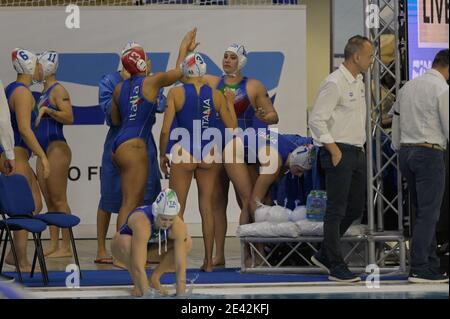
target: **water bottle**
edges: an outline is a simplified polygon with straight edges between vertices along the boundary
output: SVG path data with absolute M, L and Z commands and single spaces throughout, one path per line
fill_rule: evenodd
M 314 190 L 310 192 L 307 198 L 306 213 L 307 220 L 315 222 L 323 222 L 325 214 L 326 208 L 326 199 L 327 199 L 325 191 L 318 190 Z

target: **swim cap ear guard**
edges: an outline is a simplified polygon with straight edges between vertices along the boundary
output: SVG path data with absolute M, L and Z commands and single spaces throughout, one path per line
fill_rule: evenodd
M 55 51 L 46 51 L 38 55 L 38 60 L 41 65 L 42 65 L 43 71 L 43 77 L 44 79 L 51 75 L 55 74 L 57 70 L 59 63 L 59 54 Z
M 169 188 L 164 188 L 160 193 L 155 201 L 152 205 L 152 214 L 156 219 L 158 215 L 171 216 L 177 216 L 180 210 L 181 206 L 178 201 L 177 195 L 173 190 Z M 161 233 L 161 229 L 159 229 L 158 239 L 159 245 L 158 252 L 161 256 L 161 242 L 162 238 Z M 167 253 L 167 229 L 164 229 L 164 238 L 166 238 L 165 243 L 165 250 Z
M 240 70 L 245 67 L 245 66 L 247 62 L 247 53 L 243 45 L 237 44 L 232 44 L 225 50 L 231 52 L 232 52 L 236 54 L 238 58 L 238 70 Z
M 34 75 L 37 62 L 37 57 L 35 54 L 28 50 L 20 48 L 17 48 L 12 51 L 12 63 L 14 68 L 18 74 Z
M 128 41 L 122 50 L 121 55 L 122 56 L 128 51 L 131 49 L 135 48 L 139 48 L 143 49 L 143 46 L 136 42 L 132 41 L 129 42 Z
M 136 47 L 128 50 L 124 52 L 121 58 L 122 64 L 125 69 L 132 75 L 139 73 L 144 72 L 147 70 L 147 64 L 145 60 L 145 53 L 143 49 L 141 48 Z
M 310 170 L 312 167 L 313 156 L 314 146 L 310 144 L 306 144 L 301 146 L 297 148 L 291 153 L 291 157 L 289 165 L 291 169 L 294 166 L 298 166 L 305 170 Z
M 200 77 L 206 74 L 206 64 L 202 56 L 198 53 L 192 53 L 187 56 L 186 57 L 182 63 L 181 68 L 184 75 L 188 77 Z
M 152 212 L 155 217 L 159 215 L 172 216 L 177 216 L 180 210 L 181 206 L 179 203 L 176 193 L 170 188 L 167 188 L 162 190 L 152 205 Z

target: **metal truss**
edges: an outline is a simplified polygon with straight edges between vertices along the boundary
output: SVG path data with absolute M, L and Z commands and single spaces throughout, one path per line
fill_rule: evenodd
M 404 0 L 365 0 L 365 8 L 379 8 L 379 28 L 370 25 L 370 20 L 373 16 L 374 12 L 370 10 L 366 11 L 365 35 L 373 42 L 375 49 L 374 63 L 366 77 L 366 98 L 368 110 L 367 119 L 367 198 L 369 257 L 369 263 L 384 266 L 386 259 L 389 255 L 397 255 L 399 264 L 398 271 L 406 272 L 406 243 L 404 235 L 404 204 L 402 181 L 397 153 L 390 150 L 391 136 L 389 131 L 383 124 L 385 109 L 383 109 L 387 100 L 394 100 L 401 86 L 403 70 L 402 65 L 406 41 L 404 28 L 406 13 Z M 381 49 L 382 38 L 391 35 L 395 40 L 394 59 L 390 61 L 383 61 Z M 387 198 L 385 191 L 386 186 L 383 177 L 386 172 L 393 169 L 396 173 L 396 191 L 393 198 Z M 398 218 L 398 230 L 387 232 L 385 228 L 385 215 L 388 210 L 396 213 Z M 397 242 L 396 246 L 386 249 L 386 243 L 392 241 Z

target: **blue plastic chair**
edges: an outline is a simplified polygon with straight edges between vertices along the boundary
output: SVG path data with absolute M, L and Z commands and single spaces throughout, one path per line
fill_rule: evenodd
M 82 278 L 80 264 L 78 256 L 74 238 L 72 228 L 80 223 L 80 218 L 76 216 L 67 214 L 62 212 L 48 212 L 44 214 L 35 215 L 35 218 L 45 223 L 49 226 L 55 226 L 64 229 L 68 229 L 70 235 L 70 239 L 75 262 L 78 267 L 80 279 Z M 36 265 L 37 253 L 35 252 L 33 260 L 32 269 L 29 277 L 33 277 L 34 273 L 35 265 Z
M 16 269 L 20 282 L 23 282 L 22 274 L 19 265 L 16 251 L 11 231 L 26 230 L 32 234 L 36 249 L 35 252 L 39 260 L 44 283 L 44 285 L 48 285 L 48 274 L 40 237 L 42 232 L 47 228 L 47 225 L 33 216 L 33 212 L 35 208 L 34 202 L 31 190 L 24 176 L 17 174 L 10 176 L 6 176 L 0 173 L 0 214 L 2 218 L 0 221 L 0 248 L 6 230 L 5 240 L 0 261 L 0 275 L 2 271 L 7 244 L 9 239 L 14 258 Z

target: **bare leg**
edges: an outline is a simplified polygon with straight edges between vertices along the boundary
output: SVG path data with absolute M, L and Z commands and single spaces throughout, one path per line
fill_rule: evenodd
M 167 294 L 167 291 L 161 286 L 160 282 L 160 278 L 164 273 L 171 272 L 175 272 L 175 253 L 173 244 L 169 242 L 168 251 L 162 255 L 162 259 L 158 266 L 154 270 L 151 275 L 149 283 L 153 288 L 158 290 L 162 295 Z M 188 236 L 186 243 L 186 254 L 190 252 L 192 248 L 192 239 Z M 151 253 L 149 251 L 149 256 Z
M 242 205 L 240 219 L 240 225 L 249 223 L 250 219 L 248 207 L 248 203 L 251 195 L 252 187 L 252 183 L 247 164 L 245 164 L 243 160 L 244 158 L 242 143 L 240 139 L 235 139 L 232 144 L 231 141 L 225 148 L 225 152 L 229 154 L 230 148 L 234 149 L 234 154 L 236 154 L 233 162 L 224 164 L 227 174 L 240 198 Z
M 121 235 L 118 233 L 116 233 L 111 242 L 111 251 L 113 256 L 115 260 L 122 264 L 129 270 L 131 269 L 131 254 L 132 236 L 125 235 Z M 134 296 L 138 296 L 139 294 L 138 288 L 136 285 L 136 281 L 134 277 L 132 272 L 130 270 L 130 275 L 132 279 L 134 287 L 131 294 Z
M 47 155 L 52 169 L 50 175 L 46 181 L 46 184 L 51 206 L 47 207 L 50 212 L 62 212 L 67 214 L 71 213 L 67 198 L 67 187 L 68 173 L 71 160 L 71 150 L 65 142 L 59 141 L 55 141 L 50 144 L 47 151 Z M 48 255 L 49 258 L 71 257 L 72 255 L 69 230 L 65 229 L 62 229 L 62 246 L 56 251 Z M 59 229 L 55 227 L 51 234 L 56 238 L 52 238 L 52 241 L 59 242 Z
M 117 224 L 119 228 L 125 223 L 128 216 L 132 210 L 142 204 L 148 175 L 148 160 L 146 146 L 142 139 L 132 139 L 122 144 L 113 156 L 113 160 L 116 162 L 120 169 L 121 179 L 122 199 L 122 203 L 117 221 Z
M 216 248 L 215 252 L 215 256 L 213 260 L 213 266 L 225 266 L 225 241 L 227 230 L 227 213 L 226 215 L 228 201 L 229 179 L 223 166 L 220 171 L 219 177 L 214 188 L 215 190 L 213 194 L 214 197 L 213 202 L 214 226 L 215 230 L 214 236 Z
M 261 174 L 257 179 L 254 187 L 252 191 L 251 199 L 249 203 L 250 215 L 253 221 L 254 220 L 254 216 L 257 206 L 256 202 L 261 201 L 265 198 L 269 190 L 271 185 L 277 180 L 280 170 L 281 166 L 281 160 L 277 171 L 273 174 Z M 260 254 L 264 256 L 265 255 L 264 248 L 264 244 L 256 244 L 256 247 Z M 255 259 L 256 264 L 259 265 L 264 262 L 258 254 Z
M 111 215 L 111 213 L 105 211 L 100 208 L 98 208 L 97 213 L 97 254 L 96 259 L 101 260 L 99 259 L 104 259 L 109 258 L 106 247 L 106 239 L 108 227 L 110 223 Z
M 214 186 L 217 182 L 220 166 L 217 164 L 200 164 L 200 167 L 196 169 L 195 173 L 198 189 L 198 199 L 201 217 L 202 217 L 202 228 L 204 243 L 205 254 L 204 263 L 201 269 L 207 272 L 213 272 L 213 260 L 212 260 L 214 241 L 214 219 L 213 210 Z
M 177 195 L 180 205 L 180 210 L 179 215 L 182 220 L 183 218 L 188 194 L 194 172 L 198 164 L 193 163 L 192 159 L 187 151 L 181 149 L 182 155 L 185 160 L 184 160 L 179 163 L 173 163 L 171 166 L 169 182 L 169 187 L 174 190 Z
M 37 159 L 36 167 L 37 177 L 38 182 L 45 201 L 47 206 L 48 211 L 54 211 L 53 209 L 54 205 L 52 204 L 52 200 L 48 190 L 46 180 L 43 175 L 43 169 L 41 164 L 40 159 Z M 59 247 L 59 228 L 52 226 L 49 227 L 50 235 L 50 244 L 44 251 L 44 255 L 47 256 L 57 251 Z

